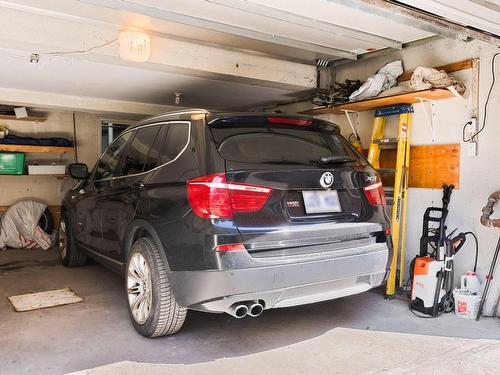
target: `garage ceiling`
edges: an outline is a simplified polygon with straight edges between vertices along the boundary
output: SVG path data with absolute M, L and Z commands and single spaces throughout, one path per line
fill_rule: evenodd
M 407 23 L 396 22 L 385 14 L 367 11 L 365 1 L 321 0 L 298 1 L 276 0 L 172 0 L 167 2 L 159 0 L 0 0 L 0 89 L 23 90 L 167 105 L 174 105 L 174 92 L 183 93 L 181 105 L 221 109 L 254 107 L 267 102 L 287 100 L 316 86 L 314 61 L 319 58 L 330 60 L 354 60 L 373 51 L 398 49 L 408 42 L 434 36 L 434 31 L 422 30 Z M 152 38 L 152 55 L 148 63 L 132 63 L 118 59 L 116 43 L 92 51 L 87 50 L 114 40 L 120 31 L 132 28 L 146 31 Z M 56 51 L 88 51 L 69 55 L 44 55 Z M 40 53 L 40 61 L 36 64 L 28 62 L 32 53 Z
M 53 92 L 61 94 L 88 97 L 106 98 L 126 101 L 168 105 L 174 105 L 175 92 L 183 92 L 182 105 L 189 107 L 224 108 L 227 102 L 231 107 L 244 107 L 251 103 L 264 103 L 276 100 L 287 100 L 293 91 L 225 81 L 205 79 L 190 76 L 152 70 L 66 58 L 54 58 L 48 61 L 41 60 L 37 65 L 30 64 L 27 58 L 23 60 L 4 58 L 0 58 L 0 81 L 2 86 L 17 89 L 44 92 Z

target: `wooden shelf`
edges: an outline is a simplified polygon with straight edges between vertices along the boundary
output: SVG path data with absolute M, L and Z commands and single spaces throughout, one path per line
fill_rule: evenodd
M 4 144 L 0 144 L 0 151 L 13 152 L 37 153 L 56 153 L 60 154 L 73 153 L 75 148 L 71 147 L 46 146 L 34 145 L 22 145 Z
M 344 103 L 330 107 L 322 107 L 302 112 L 302 113 L 311 115 L 328 114 L 336 114 L 343 113 L 343 110 L 355 111 L 359 112 L 384 107 L 402 104 L 414 104 L 420 102 L 420 98 L 430 100 L 440 100 L 455 97 L 448 89 L 432 89 L 430 90 L 418 91 L 383 97 L 378 97 L 360 101 Z
M 0 175 L 0 176 L 5 177 L 52 177 L 57 179 L 58 180 L 63 180 L 71 177 L 69 175 L 53 174 L 25 174 L 17 175 L 11 174 L 13 175 L 7 174 L 3 175 Z
M 30 116 L 22 118 L 18 118 L 14 115 L 0 115 L 0 120 L 7 120 L 20 121 L 24 121 L 43 122 L 47 120 L 44 117 Z

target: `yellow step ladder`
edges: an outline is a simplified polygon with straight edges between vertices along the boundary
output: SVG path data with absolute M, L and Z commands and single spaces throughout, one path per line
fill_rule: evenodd
M 399 287 L 402 288 L 404 283 L 405 250 L 406 234 L 406 221 L 407 199 L 408 180 L 410 145 L 410 138 L 411 120 L 413 111 L 413 107 L 407 103 L 402 105 L 382 108 L 376 110 L 373 129 L 368 154 L 368 160 L 373 167 L 382 173 L 390 172 L 395 173 L 394 184 L 393 203 L 391 223 L 392 242 L 393 254 L 390 266 L 390 272 L 386 288 L 386 298 L 392 298 L 396 291 L 396 277 L 398 256 L 400 261 L 399 268 Z M 392 170 L 388 169 L 381 169 L 379 161 L 381 148 L 387 145 L 397 145 L 396 168 Z M 399 115 L 399 124 L 396 138 L 384 138 L 386 123 L 386 116 Z

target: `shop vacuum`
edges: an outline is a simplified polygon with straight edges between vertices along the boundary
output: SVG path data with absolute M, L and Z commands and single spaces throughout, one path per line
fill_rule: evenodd
M 454 185 L 443 185 L 443 207 L 428 207 L 425 212 L 423 220 L 423 230 L 420 242 L 420 252 L 414 259 L 410 267 L 412 285 L 411 292 L 410 310 L 417 315 L 423 314 L 429 317 L 435 317 L 445 312 L 450 312 L 454 310 L 453 289 L 453 259 L 465 242 L 467 233 L 461 233 L 454 237 L 451 237 L 456 230 L 446 235 L 447 228 L 445 224 L 448 213 L 448 206 Z

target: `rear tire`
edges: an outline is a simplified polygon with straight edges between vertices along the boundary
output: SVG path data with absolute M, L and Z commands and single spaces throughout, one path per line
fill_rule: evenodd
M 156 337 L 173 334 L 179 331 L 185 320 L 187 309 L 177 303 L 169 282 L 167 274 L 167 268 L 159 249 L 152 238 L 146 237 L 138 240 L 133 244 L 127 260 L 125 283 L 128 300 L 128 308 L 131 321 L 138 333 L 146 337 Z
M 63 264 L 68 267 L 76 267 L 85 265 L 87 261 L 87 255 L 77 248 L 76 242 L 74 236 L 70 223 L 69 219 L 67 214 L 63 212 L 61 215 L 61 218 L 58 235 L 58 248 L 60 257 Z

